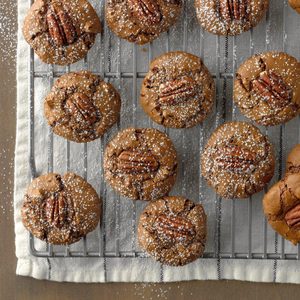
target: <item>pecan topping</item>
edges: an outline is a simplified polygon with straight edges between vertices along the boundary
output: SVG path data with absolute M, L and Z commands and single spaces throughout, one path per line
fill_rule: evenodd
M 57 46 L 64 46 L 69 45 L 75 42 L 77 35 L 76 29 L 68 13 L 63 5 L 54 5 L 50 5 L 46 18 L 49 32 L 52 39 Z
M 150 153 L 142 153 L 137 151 L 131 150 L 133 151 L 124 151 L 119 155 L 117 165 L 119 170 L 126 173 L 137 174 L 154 172 L 158 169 L 159 165 L 159 164 L 155 157 Z
M 284 218 L 288 226 L 294 228 L 299 228 L 300 226 L 300 204 L 298 204 L 298 205 L 291 209 L 286 213 Z
M 169 240 L 175 242 L 186 242 L 192 240 L 195 235 L 195 230 L 193 225 L 190 221 L 185 218 L 181 216 L 175 216 L 159 215 L 154 223 L 154 229 L 158 234 L 160 236 L 164 239 Z
M 163 104 L 176 104 L 180 102 L 184 101 L 191 97 L 195 96 L 197 92 L 197 85 L 195 81 L 191 78 L 189 77 L 183 77 L 183 78 L 171 81 L 168 81 L 159 85 L 158 96 L 159 94 L 159 102 Z
M 139 21 L 143 24 L 148 25 L 154 25 L 160 23 L 162 16 L 158 5 L 156 0 L 128 0 L 128 4 L 133 16 Z
M 50 224 L 55 227 L 60 228 L 65 224 L 68 219 L 68 206 L 65 197 L 60 193 L 51 197 L 46 200 L 45 209 L 46 218 L 49 224 Z
M 256 157 L 255 153 L 254 153 L 249 150 L 236 145 L 227 145 L 218 149 L 216 158 L 216 162 L 217 166 L 221 168 L 235 173 L 239 173 L 243 172 L 250 171 L 254 168 L 254 165 L 256 161 Z
M 78 123 L 82 123 L 87 126 L 91 126 L 96 122 L 97 122 L 99 118 L 97 109 L 96 108 L 89 97 L 82 93 L 74 93 L 66 102 L 66 107 L 70 113 L 75 119 Z
M 272 71 L 265 71 L 260 74 L 259 78 L 252 81 L 252 85 L 254 92 L 258 94 L 263 97 L 266 101 L 275 106 L 280 108 L 286 105 L 290 102 L 292 95 L 292 91 L 290 87 L 283 81 L 283 79 Z
M 247 0 L 219 0 L 219 12 L 222 19 L 229 23 L 229 22 L 234 21 L 238 21 L 247 20 L 248 16 L 247 10 L 248 10 L 249 1 Z

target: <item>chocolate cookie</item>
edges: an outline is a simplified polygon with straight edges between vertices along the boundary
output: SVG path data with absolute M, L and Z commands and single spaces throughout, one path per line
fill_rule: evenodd
M 118 93 L 111 84 L 105 82 L 98 76 L 86 71 L 65 74 L 56 81 L 51 91 L 45 99 L 44 105 L 45 115 L 49 124 L 52 128 L 54 133 L 63 137 L 69 140 L 81 143 L 91 141 L 103 135 L 111 126 L 117 122 L 119 116 L 121 101 Z
M 176 151 L 172 142 L 167 135 L 155 129 L 145 128 L 141 129 L 133 128 L 128 128 L 118 133 L 110 142 L 107 146 L 104 155 L 104 172 L 105 178 L 115 190 L 123 196 L 137 200 L 154 200 L 167 194 L 175 182 L 177 171 L 177 162 Z
M 191 127 L 203 121 L 211 110 L 213 105 L 215 93 L 215 87 L 213 79 L 208 70 L 199 57 L 185 52 L 178 51 L 176 52 L 167 52 L 150 63 L 150 69 L 143 82 L 140 101 L 145 112 L 150 116 L 152 120 L 167 127 L 180 128 L 187 127 Z
M 181 12 L 182 4 L 182 0 L 108 0 L 106 3 L 106 17 L 107 23 L 111 30 L 120 37 L 134 43 L 143 44 L 150 42 L 159 36 L 159 34 L 168 30 L 177 20 Z
M 62 176 L 53 173 L 49 173 L 41 176 L 33 180 L 29 186 L 25 195 L 21 211 L 22 221 L 25 227 L 36 237 L 49 243 L 62 245 L 75 243 L 88 233 L 94 230 L 99 222 L 101 211 L 101 205 L 102 203 L 93 187 L 82 178 L 74 173 L 68 173 Z
M 300 14 L 300 0 L 289 0 L 289 2 L 290 6 L 294 9 Z
M 94 43 L 96 35 L 101 32 L 101 26 L 100 21 L 95 11 L 88 1 L 84 0 L 36 0 L 30 9 L 28 14 L 25 19 L 23 29 L 23 34 L 26 40 L 43 62 L 50 64 L 67 65 L 81 60 L 87 53 Z
M 177 197 L 165 197 L 150 203 L 141 214 L 138 227 L 138 238 L 140 246 L 154 258 L 164 264 L 175 266 L 180 266 L 185 265 L 197 259 L 203 254 L 206 240 L 206 215 L 201 204 L 196 204 L 186 198 L 175 196 Z
M 294 244 L 297 244 L 300 240 L 300 173 L 293 174 L 288 174 L 281 180 L 274 185 L 268 192 L 264 197 L 263 202 L 264 212 L 272 228 L 280 234 L 286 239 L 290 241 Z
M 246 198 L 257 192 L 261 191 L 266 184 L 273 178 L 275 161 L 273 148 L 267 137 L 262 134 L 259 129 L 249 123 L 243 122 L 228 122 L 217 128 L 208 141 L 201 158 L 201 168 L 202 174 L 205 178 L 210 186 L 214 188 L 219 195 L 225 198 Z
M 254 27 L 260 22 L 268 8 L 269 0 L 195 0 L 195 4 L 197 17 L 200 24 L 204 29 L 214 34 L 221 35 L 236 35 L 249 30 Z
M 285 53 L 279 52 L 267 52 L 262 54 L 254 55 L 242 64 L 237 71 L 236 78 L 234 85 L 234 100 L 244 115 L 261 125 L 268 126 L 284 123 L 288 121 L 299 114 L 300 110 L 300 63 L 294 58 Z
M 286 172 L 289 173 L 300 173 L 300 144 L 297 144 L 291 151 L 288 156 L 287 161 L 287 168 Z

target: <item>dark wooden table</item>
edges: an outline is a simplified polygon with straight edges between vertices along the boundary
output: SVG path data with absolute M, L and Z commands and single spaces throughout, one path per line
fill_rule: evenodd
M 164 284 L 88 284 L 59 283 L 35 280 L 31 278 L 15 276 L 16 262 L 14 240 L 13 209 L 13 164 L 14 154 L 16 98 L 15 63 L 14 53 L 16 45 L 14 39 L 8 40 L 6 34 L 2 35 L 0 30 L 0 54 L 0 163 L 0 268 L 0 300 L 30 300 L 39 299 L 48 300 L 87 299 L 85 300 L 100 299 L 124 300 L 145 299 L 198 299 L 244 299 L 273 299 L 300 299 L 300 285 L 278 284 L 262 284 L 232 281 L 199 281 Z M 14 1 L 0 0 L 0 26 L 11 26 L 4 32 L 14 32 L 16 28 L 16 5 Z

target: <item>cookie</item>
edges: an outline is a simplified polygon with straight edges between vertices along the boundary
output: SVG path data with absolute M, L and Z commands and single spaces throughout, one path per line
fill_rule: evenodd
M 274 185 L 263 198 L 263 204 L 264 212 L 271 227 L 286 239 L 290 241 L 296 245 L 300 240 L 300 173 L 295 173 L 293 174 L 288 174 L 281 180 Z
M 262 190 L 266 184 L 270 181 L 274 173 L 275 160 L 273 148 L 267 137 L 262 134 L 259 129 L 247 122 L 228 122 L 217 128 L 209 139 L 201 156 L 201 171 L 210 186 L 214 188 L 217 194 L 224 198 L 246 198 Z
M 182 8 L 182 0 L 108 0 L 105 7 L 106 21 L 111 30 L 121 38 L 141 45 L 152 41 L 158 37 L 163 32 L 167 31 L 178 19 Z
M 300 110 L 300 63 L 293 57 L 281 52 L 265 52 L 265 53 L 252 56 L 241 65 L 237 71 L 234 86 L 234 100 L 244 115 L 261 125 L 268 126 L 276 125 L 284 123 L 290 120 L 299 114 Z
M 32 181 L 27 190 L 23 202 L 21 211 L 22 221 L 24 225 L 35 237 L 52 244 L 62 245 L 75 243 L 88 233 L 94 230 L 98 224 L 100 219 L 102 203 L 93 187 L 82 178 L 74 173 L 68 173 L 62 176 L 58 174 L 50 173 L 38 177 Z
M 45 116 L 54 133 L 69 140 L 80 143 L 92 141 L 100 137 L 111 127 L 116 123 L 119 117 L 121 103 L 119 94 L 111 84 L 105 82 L 98 76 L 86 71 L 67 73 L 60 77 L 55 83 L 51 91 L 45 98 L 44 105 Z
M 189 200 L 183 197 L 174 196 L 172 197 L 165 197 L 150 203 L 141 214 L 138 226 L 138 238 L 140 246 L 143 250 L 150 254 L 150 256 L 162 263 L 173 266 L 180 266 L 185 265 L 197 259 L 203 254 L 206 240 L 206 214 L 201 204 L 196 204 Z
M 287 163 L 286 172 L 289 173 L 300 173 L 300 144 L 295 145 L 289 154 L 287 159 Z
M 124 196 L 136 200 L 154 200 L 168 194 L 175 182 L 177 171 L 177 162 L 176 151 L 172 142 L 167 135 L 155 129 L 147 128 L 140 129 L 138 128 L 128 128 L 118 133 L 110 142 L 105 149 L 104 158 L 104 173 L 106 181 L 119 193 Z
M 290 6 L 294 9 L 300 14 L 300 0 L 289 0 L 289 2 Z
M 31 46 L 42 61 L 49 64 L 67 65 L 78 61 L 85 57 L 87 53 L 94 43 L 97 34 L 101 32 L 101 23 L 95 11 L 88 1 L 84 0 L 36 0 L 31 7 L 25 19 L 23 27 L 23 34 L 25 39 Z
M 241 34 L 241 33 L 249 30 L 254 27 L 260 22 L 268 8 L 269 0 L 195 0 L 196 13 L 199 23 L 204 29 L 211 33 L 219 35 L 229 35 L 233 36 Z
M 140 102 L 144 110 L 150 117 L 154 121 L 167 127 L 180 128 L 185 128 L 194 126 L 203 121 L 212 109 L 215 93 L 215 85 L 212 77 L 210 73 L 199 57 L 185 52 L 178 51 L 166 53 L 152 61 L 150 65 L 150 69 L 143 82 L 141 92 Z

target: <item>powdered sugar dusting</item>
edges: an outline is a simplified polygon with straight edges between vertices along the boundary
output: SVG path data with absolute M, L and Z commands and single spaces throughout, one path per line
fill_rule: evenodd
M 217 193 L 226 198 L 246 198 L 262 189 L 269 180 L 273 177 L 274 169 L 274 161 L 275 161 L 273 149 L 267 137 L 263 136 L 259 130 L 251 124 L 244 122 L 228 122 L 217 128 L 209 140 L 201 157 L 202 163 L 202 174 L 206 179 L 210 185 L 216 189 Z
M 1 38 L 0 53 L 0 57 L 1 61 L 7 63 L 9 68 L 13 68 L 15 64 L 11 64 L 16 55 L 17 31 L 17 21 L 14 17 L 17 6 L 17 2 L 6 0 L 1 1 L 0 14 L 0 32 Z

